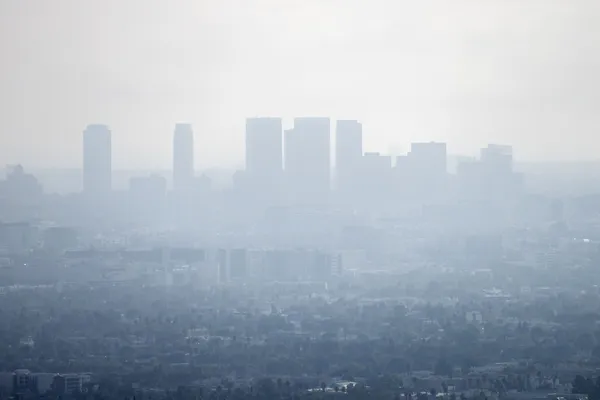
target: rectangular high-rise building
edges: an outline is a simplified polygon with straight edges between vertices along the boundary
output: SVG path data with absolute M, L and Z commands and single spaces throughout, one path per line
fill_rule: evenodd
M 392 157 L 388 155 L 383 155 L 377 152 L 365 152 L 361 161 L 361 167 L 354 179 L 353 186 L 353 190 L 349 195 L 351 196 L 350 203 L 367 210 L 378 210 L 382 211 L 389 205 L 388 200 L 392 192 Z
M 290 198 L 296 205 L 326 205 L 329 200 L 331 173 L 330 150 L 330 119 L 323 117 L 306 117 L 294 119 L 294 129 L 285 132 L 285 174 Z
M 348 196 L 352 195 L 353 189 L 356 185 L 356 177 L 359 172 L 363 154 L 363 141 L 362 124 L 354 120 L 338 120 L 336 126 L 336 139 L 335 143 L 336 153 L 336 160 L 335 165 L 337 189 L 338 193 L 344 196 Z
M 513 170 L 513 150 L 511 146 L 493 144 L 489 144 L 486 148 L 481 149 L 480 164 L 485 175 L 485 179 L 481 186 L 485 188 L 488 199 L 495 199 L 498 205 L 505 206 L 520 196 L 522 189 L 522 178 L 520 174 L 516 174 Z
M 194 136 L 191 124 L 176 124 L 173 139 L 173 187 L 175 191 L 189 190 L 193 186 L 194 178 Z
M 410 167 L 408 184 L 411 186 L 412 192 L 416 197 L 417 201 L 424 203 L 437 203 L 443 200 L 446 194 L 447 184 L 447 147 L 446 143 L 432 142 L 425 142 L 423 143 L 412 143 L 410 152 L 408 155 L 408 162 Z
M 107 125 L 93 124 L 87 126 L 83 133 L 83 189 L 86 194 L 97 196 L 105 195 L 111 192 L 112 188 L 112 157 L 111 132 Z
M 513 170 L 513 150 L 511 146 L 503 145 L 489 144 L 486 148 L 482 148 L 480 154 L 481 161 L 484 163 L 487 168 L 498 174 L 510 174 Z
M 273 178 L 278 179 L 281 174 L 283 166 L 283 153 L 282 122 L 282 118 L 248 118 L 246 121 L 246 171 L 249 177 L 254 180 L 267 181 Z

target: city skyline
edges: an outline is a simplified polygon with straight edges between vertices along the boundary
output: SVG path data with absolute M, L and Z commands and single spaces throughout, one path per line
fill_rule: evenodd
M 4 164 L 20 162 L 29 166 L 63 167 L 80 165 L 79 138 L 81 127 L 96 120 L 110 125 L 114 135 L 114 168 L 165 167 L 170 165 L 169 133 L 176 120 L 193 121 L 197 136 L 196 158 L 202 166 L 243 164 L 244 116 L 273 114 L 283 117 L 285 129 L 294 115 L 326 115 L 334 119 L 356 118 L 363 122 L 366 136 L 365 150 L 386 152 L 391 146 L 407 149 L 410 142 L 431 140 L 447 142 L 451 153 L 473 155 L 489 142 L 514 144 L 518 160 L 597 160 L 599 118 L 596 112 L 598 85 L 596 78 L 598 32 L 593 25 L 600 13 L 597 2 L 534 1 L 528 6 L 497 0 L 475 3 L 467 1 L 418 3 L 377 0 L 371 2 L 305 1 L 282 7 L 270 0 L 251 0 L 241 5 L 231 0 L 203 3 L 185 0 L 173 8 L 157 1 L 131 0 L 126 8 L 113 0 L 91 5 L 68 0 L 51 5 L 9 1 L 0 4 L 0 42 L 6 58 L 0 76 L 3 121 L 0 127 L 0 158 Z
M 466 199 L 480 198 L 491 202 L 489 195 L 495 193 L 491 198 L 504 198 L 509 202 L 523 187 L 522 175 L 514 171 L 513 147 L 509 145 L 489 144 L 480 150 L 479 157 L 462 160 L 457 166 L 455 183 L 449 181 L 448 146 L 443 142 L 412 142 L 408 154 L 395 157 L 377 152 L 364 151 L 363 124 L 356 120 L 332 120 L 327 117 L 295 117 L 293 128 L 283 130 L 281 118 L 274 117 L 246 118 L 245 143 L 245 167 L 232 174 L 232 188 L 249 208 L 274 207 L 285 204 L 297 207 L 320 207 L 337 204 L 347 207 L 389 207 L 401 187 L 405 188 L 402 194 L 404 201 L 429 204 L 448 197 L 451 187 L 457 183 Z M 173 134 L 172 153 L 171 188 L 176 195 L 181 221 L 187 221 L 196 201 L 210 191 L 213 181 L 206 176 L 197 176 L 193 149 L 195 138 L 192 124 L 176 122 Z M 96 199 L 103 201 L 111 197 L 113 177 L 111 131 L 107 125 L 91 124 L 83 132 L 83 192 L 89 200 Z M 152 173 L 149 177 L 136 176 L 129 179 L 129 193 L 141 204 L 150 205 L 146 212 L 153 215 L 151 203 L 161 202 L 167 190 L 167 178 Z
M 331 117 L 325 117 L 331 120 L 330 128 L 332 136 L 330 158 L 334 167 L 336 155 L 335 143 L 336 121 L 356 121 L 366 128 L 363 137 L 363 153 L 378 153 L 395 157 L 409 154 L 412 143 L 426 143 L 431 142 L 446 143 L 448 147 L 448 155 L 454 157 L 477 157 L 481 148 L 493 143 L 504 146 L 512 146 L 515 151 L 514 157 L 516 162 L 537 164 L 550 163 L 581 163 L 600 162 L 600 156 L 578 159 L 565 157 L 545 158 L 525 158 L 520 148 L 513 143 L 488 141 L 472 142 L 473 148 L 462 152 L 453 142 L 446 142 L 425 137 L 421 140 L 409 141 L 394 141 L 381 144 L 381 147 L 373 147 L 373 136 L 378 136 L 369 130 L 369 126 L 358 118 L 347 117 L 338 119 Z M 171 170 L 173 166 L 172 141 L 173 125 L 194 125 L 194 123 L 187 123 L 174 122 L 165 131 L 158 141 L 163 145 L 160 152 L 147 154 L 148 159 L 142 163 L 132 163 L 124 162 L 123 158 L 130 158 L 125 152 L 128 134 L 120 134 L 110 123 L 102 122 L 88 123 L 88 125 L 101 125 L 109 127 L 112 135 L 113 151 L 112 165 L 114 170 Z M 193 158 L 196 171 L 216 168 L 223 169 L 244 169 L 246 165 L 246 135 L 245 126 L 242 126 L 238 139 L 235 143 L 237 149 L 226 154 L 237 157 L 234 159 L 226 157 L 223 162 L 215 161 L 213 152 L 216 150 L 207 146 L 207 138 L 203 136 L 201 132 L 197 132 L 194 136 Z M 33 160 L 29 157 L 18 158 L 13 155 L 4 158 L 4 165 L 24 165 L 36 169 L 78 169 L 84 161 L 82 153 L 71 162 L 47 163 Z M 283 132 L 293 129 L 293 122 L 297 117 L 284 118 L 277 116 L 257 116 L 240 119 L 277 119 L 283 122 L 282 127 Z M 140 151 L 148 143 L 140 142 Z
M 358 133 L 360 140 L 360 150 L 362 155 L 375 155 L 390 156 L 393 167 L 397 160 L 410 155 L 412 148 L 421 144 L 436 143 L 445 146 L 447 157 L 447 166 L 453 160 L 452 164 L 469 159 L 476 159 L 481 156 L 481 151 L 488 146 L 511 149 L 511 157 L 516 163 L 536 165 L 573 164 L 585 164 L 600 163 L 600 157 L 593 159 L 573 160 L 565 159 L 531 160 L 518 157 L 519 148 L 510 143 L 497 143 L 487 142 L 470 153 L 452 152 L 452 143 L 433 140 L 413 141 L 401 146 L 396 143 L 378 149 L 370 148 L 364 144 L 369 140 L 369 135 L 363 133 L 363 122 L 358 119 L 336 119 L 328 117 L 293 117 L 290 124 L 283 124 L 284 118 L 276 116 L 256 116 L 244 118 L 245 126 L 242 137 L 243 156 L 233 164 L 211 164 L 198 158 L 198 142 L 199 135 L 194 132 L 193 123 L 175 122 L 165 136 L 171 139 L 167 149 L 170 157 L 167 164 L 150 163 L 145 165 L 115 165 L 113 160 L 115 152 L 119 153 L 119 147 L 115 143 L 114 130 L 110 124 L 97 122 L 87 124 L 80 142 L 84 149 L 77 164 L 63 165 L 42 165 L 34 163 L 26 163 L 19 161 L 5 163 L 5 166 L 22 165 L 35 170 L 85 170 L 86 158 L 86 132 L 100 129 L 108 132 L 108 145 L 111 150 L 110 159 L 107 161 L 113 171 L 172 171 L 186 169 L 185 174 L 190 175 L 190 170 L 195 172 L 214 169 L 229 170 L 248 170 L 248 156 L 252 157 L 264 174 L 268 165 L 281 164 L 281 170 L 284 170 L 285 139 L 286 133 L 294 131 L 294 121 L 313 118 L 329 120 L 329 152 L 330 168 L 337 169 L 337 159 L 349 151 L 341 149 L 337 137 L 343 134 L 344 146 L 350 146 L 351 151 L 357 152 L 356 138 Z M 258 138 L 256 134 L 264 122 L 273 135 L 274 124 L 281 131 L 280 138 L 281 152 L 273 158 L 273 148 L 263 155 L 272 160 L 262 160 L 256 149 L 259 144 L 266 144 L 266 137 Z M 352 161 L 343 161 L 346 165 Z M 185 159 L 182 166 L 181 157 Z M 211 150 L 205 148 L 206 153 Z M 180 137 L 185 134 L 185 138 Z
M 366 191 L 376 193 L 394 182 L 407 184 L 429 192 L 433 199 L 440 197 L 436 192 L 445 190 L 446 176 L 455 170 L 448 160 L 447 144 L 442 142 L 412 142 L 408 154 L 394 156 L 380 152 L 364 151 L 362 122 L 355 120 L 332 121 L 329 117 L 295 117 L 293 129 L 283 130 L 281 117 L 252 117 L 246 119 L 246 165 L 232 175 L 233 185 L 243 192 L 243 196 L 250 196 L 257 202 L 271 202 L 288 201 L 311 204 L 326 203 L 344 198 L 363 197 L 364 193 L 357 192 L 357 187 L 372 187 Z M 173 131 L 171 180 L 156 171 L 130 177 L 129 189 L 143 199 L 144 193 L 155 193 L 159 199 L 167 184 L 183 198 L 208 189 L 206 176 L 197 174 L 193 150 L 195 137 L 192 125 L 188 123 L 176 123 Z M 82 192 L 90 198 L 103 198 L 114 190 L 112 156 L 113 152 L 111 128 L 104 124 L 89 124 L 83 132 Z M 501 176 L 513 173 L 513 148 L 509 145 L 490 144 L 480 150 L 479 157 L 459 159 L 457 163 L 480 163 L 474 170 L 484 168 L 501 169 Z M 334 193 L 336 200 L 328 197 Z
M 286 151 L 292 159 L 299 150 L 305 159 L 316 147 L 325 146 L 323 156 L 323 164 L 329 164 L 329 169 L 336 170 L 337 179 L 351 180 L 357 162 L 362 158 L 384 156 L 389 158 L 391 167 L 395 166 L 397 159 L 409 157 L 413 154 L 430 149 L 444 154 L 443 164 L 448 166 L 448 157 L 475 159 L 481 155 L 482 147 L 474 155 L 464 155 L 452 154 L 447 151 L 449 143 L 432 141 L 409 142 L 407 151 L 403 152 L 366 150 L 364 144 L 363 125 L 361 121 L 354 119 L 345 119 L 335 120 L 328 117 L 295 117 L 293 127 L 284 130 L 281 117 L 247 117 L 246 122 L 244 144 L 245 155 L 237 169 L 250 173 L 255 179 L 264 180 L 280 179 L 277 175 L 286 172 Z M 192 124 L 177 122 L 174 127 L 172 135 L 170 167 L 164 168 L 171 171 L 173 182 L 180 181 L 176 184 L 184 188 L 194 177 L 194 173 L 202 169 L 196 167 L 196 155 L 194 151 L 196 139 Z M 108 124 L 93 123 L 87 126 L 83 132 L 82 171 L 90 170 L 90 161 L 97 162 L 96 158 L 104 157 L 102 169 L 120 170 L 112 166 L 112 155 L 115 149 L 112 143 L 112 130 Z M 501 149 L 510 149 L 511 160 L 515 160 L 513 146 L 509 144 L 489 144 L 485 146 Z M 100 149 L 100 155 L 93 154 L 95 149 Z M 294 169 L 294 165 L 288 165 L 287 169 Z M 10 165 L 22 165 L 22 163 L 15 163 Z M 302 169 L 301 163 L 297 168 Z
M 60 0 L 56 1 L 0 0 L 0 299 L 0 399 L 309 400 L 600 400 L 600 79 L 596 78 L 600 65 L 599 0 L 177 0 Z

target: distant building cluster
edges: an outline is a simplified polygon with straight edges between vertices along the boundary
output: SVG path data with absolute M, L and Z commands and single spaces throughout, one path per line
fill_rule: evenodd
M 600 262 L 600 195 L 576 196 L 564 191 L 549 195 L 534 193 L 514 166 L 512 147 L 490 144 L 475 158 L 460 160 L 454 169 L 445 142 L 412 143 L 407 154 L 396 157 L 363 149 L 363 125 L 354 119 L 331 122 L 329 118 L 295 118 L 292 129 L 284 129 L 281 118 L 249 118 L 246 122 L 246 166 L 220 187 L 205 173 L 196 175 L 193 126 L 179 123 L 174 127 L 172 179 L 158 171 L 131 176 L 125 191 L 113 182 L 111 131 L 106 125 L 89 125 L 83 133 L 83 191 L 62 195 L 46 192 L 36 177 L 19 165 L 10 166 L 0 185 L 0 342 L 0 398 L 55 398 L 252 399 L 337 397 L 418 400 L 551 399 L 600 400 L 600 381 L 583 379 L 596 373 L 600 358 L 598 266 Z
M 84 393 L 92 389 L 91 384 L 91 374 L 83 374 L 72 373 L 66 374 L 44 373 L 37 373 L 24 369 L 19 369 L 12 372 L 0 372 L 0 391 L 10 394 L 14 394 L 20 396 L 35 394 L 42 395 L 49 393 L 53 393 L 59 396 L 64 395 L 71 395 Z
M 515 199 L 522 190 L 522 178 L 513 171 L 512 147 L 491 145 L 481 150 L 480 159 L 460 161 L 456 174 L 449 174 L 446 143 L 413 143 L 407 155 L 395 157 L 363 150 L 363 124 L 354 120 L 340 120 L 335 122 L 335 144 L 332 152 L 331 121 L 325 117 L 295 117 L 293 128 L 284 131 L 281 118 L 247 118 L 245 140 L 245 169 L 234 176 L 235 189 L 244 197 L 247 206 L 262 209 L 278 206 L 313 207 L 339 206 L 357 209 L 375 207 L 385 210 L 400 206 L 440 204 L 456 199 L 466 202 L 491 201 L 501 204 Z M 173 137 L 172 187 L 180 211 L 198 202 L 192 200 L 193 194 L 210 189 L 210 179 L 195 176 L 194 136 L 191 124 L 176 124 Z M 106 198 L 111 191 L 111 132 L 106 125 L 89 125 L 84 132 L 83 190 L 85 194 L 97 199 Z M 130 183 L 131 198 L 142 208 L 149 208 L 142 203 L 155 203 L 167 195 L 167 182 L 165 177 L 154 176 L 133 178 Z

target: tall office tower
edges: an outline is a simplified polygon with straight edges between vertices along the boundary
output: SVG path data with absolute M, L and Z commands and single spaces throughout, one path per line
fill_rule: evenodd
M 282 126 L 282 122 L 281 118 L 248 118 L 246 121 L 246 170 L 249 174 L 264 177 L 281 173 L 283 167 Z
M 469 218 L 470 226 L 477 226 L 481 229 L 497 228 L 506 224 L 514 214 L 515 210 L 514 206 L 521 196 L 523 180 L 521 175 L 513 172 L 513 161 L 512 150 L 511 146 L 489 145 L 481 150 L 480 159 L 466 160 L 458 164 L 456 176 L 456 198 L 462 202 L 469 205 L 465 218 Z
M 285 132 L 285 167 L 286 181 L 291 202 L 296 205 L 320 206 L 328 204 L 331 178 L 330 151 L 330 119 L 325 117 L 305 117 L 294 119 L 294 129 Z
M 94 196 L 102 197 L 110 193 L 112 189 L 112 161 L 111 138 L 111 132 L 107 125 L 93 124 L 87 127 L 83 133 L 83 187 L 84 193 Z
M 277 202 L 283 169 L 283 149 L 282 122 L 281 118 L 248 118 L 246 121 L 246 176 L 248 183 L 249 189 L 255 198 L 259 199 L 262 203 L 269 202 L 273 205 Z
M 513 151 L 512 146 L 489 144 L 486 148 L 482 148 L 480 154 L 481 162 L 485 164 L 488 169 L 498 174 L 507 174 L 513 172 Z
M 428 142 L 430 143 L 412 143 L 410 152 L 408 156 L 411 172 L 410 183 L 412 191 L 416 196 L 416 201 L 428 203 L 441 201 L 447 193 L 447 148 L 446 143 Z
M 392 157 L 375 152 L 366 152 L 362 159 L 362 167 L 356 178 L 357 183 L 360 188 L 353 197 L 359 200 L 366 209 L 382 211 L 389 206 L 389 201 L 391 201 L 392 185 Z
M 509 204 L 517 197 L 521 194 L 522 186 L 522 176 L 513 172 L 513 151 L 512 146 L 490 144 L 485 148 L 481 149 L 480 160 L 485 178 L 484 186 L 487 194 L 494 199 L 500 204 Z
M 175 191 L 186 191 L 192 188 L 194 180 L 194 138 L 191 124 L 176 124 L 173 139 L 173 187 Z
M 342 199 L 355 193 L 354 189 L 358 187 L 357 180 L 357 176 L 360 172 L 360 168 L 363 154 L 363 143 L 362 124 L 354 120 L 338 120 L 336 126 L 336 140 L 335 144 L 336 152 L 335 172 L 336 180 L 336 188 L 338 193 Z

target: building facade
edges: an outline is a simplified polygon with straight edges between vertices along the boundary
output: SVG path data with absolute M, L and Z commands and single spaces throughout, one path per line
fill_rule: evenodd
M 176 124 L 173 139 L 173 189 L 176 191 L 184 191 L 189 190 L 193 186 L 194 178 L 194 136 L 191 124 Z
M 357 191 L 353 190 L 357 187 L 356 177 L 360 172 L 363 153 L 363 139 L 362 124 L 355 120 L 338 120 L 336 124 L 335 153 L 336 157 L 335 166 L 336 188 L 338 193 L 342 199 L 347 196 L 351 196 Z
M 112 151 L 111 132 L 107 125 L 93 124 L 87 127 L 83 133 L 83 187 L 84 193 L 96 196 L 101 196 L 110 193 L 112 189 Z
M 275 205 L 279 203 L 283 173 L 283 141 L 282 122 L 281 118 L 247 118 L 246 123 L 246 168 L 244 176 L 245 190 L 245 195 L 247 203 L 254 201 L 256 205 L 262 207 Z
M 294 128 L 285 132 L 285 173 L 289 199 L 293 205 L 304 206 L 322 206 L 329 203 L 331 175 L 330 146 L 330 119 L 323 117 L 304 117 L 294 119 Z

